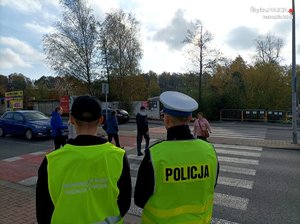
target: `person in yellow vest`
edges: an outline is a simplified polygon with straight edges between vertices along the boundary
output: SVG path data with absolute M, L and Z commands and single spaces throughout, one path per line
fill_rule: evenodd
M 179 92 L 171 91 L 165 91 L 160 96 L 160 100 L 164 107 L 164 124 L 167 130 L 167 140 L 158 143 L 151 146 L 143 159 L 139 168 L 136 183 L 134 197 L 135 204 L 143 209 L 142 219 L 142 223 L 170 224 L 199 223 L 210 223 L 212 216 L 213 207 L 214 191 L 217 181 L 219 167 L 216 153 L 213 146 L 209 143 L 200 139 L 194 138 L 189 128 L 192 112 L 198 108 L 198 103 L 192 98 Z
M 130 208 L 131 200 L 131 192 L 132 188 L 129 164 L 124 150 L 110 143 L 105 139 L 97 136 L 97 128 L 102 122 L 101 109 L 100 105 L 93 97 L 87 96 L 81 96 L 76 98 L 72 106 L 70 120 L 75 127 L 77 135 L 76 139 L 69 139 L 66 145 L 61 148 L 46 155 L 38 171 L 38 179 L 36 189 L 36 212 L 37 222 L 41 224 L 79 224 L 112 223 L 123 223 L 123 217 Z

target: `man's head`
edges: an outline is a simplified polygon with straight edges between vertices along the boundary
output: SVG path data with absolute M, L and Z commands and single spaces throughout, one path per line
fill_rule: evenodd
M 146 107 L 145 109 L 145 106 L 141 106 L 140 109 L 141 111 L 145 111 Z
M 55 112 L 59 113 L 61 116 L 63 112 L 63 110 L 61 106 L 57 106 L 55 109 Z
M 164 113 L 164 120 L 165 126 L 167 129 L 174 126 L 186 124 L 191 120 L 192 116 L 192 111 L 196 110 L 198 107 L 198 103 L 192 98 L 182 93 L 174 91 L 165 91 L 167 92 L 163 92 L 160 96 L 160 100 L 164 107 L 163 111 Z
M 96 127 L 101 123 L 103 119 L 101 115 L 101 108 L 100 104 L 94 97 L 86 96 L 78 96 L 74 101 L 72 105 L 71 112 L 71 119 L 70 117 L 71 123 L 72 123 L 80 128 L 85 127 Z

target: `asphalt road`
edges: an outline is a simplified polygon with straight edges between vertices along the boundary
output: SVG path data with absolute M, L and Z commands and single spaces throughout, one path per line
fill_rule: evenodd
M 244 180 L 244 187 L 248 182 L 253 183 L 252 187 L 243 188 L 242 185 L 234 187 L 222 184 L 218 184 L 215 192 L 230 195 L 227 197 L 237 197 L 236 202 L 231 202 L 236 206 L 232 206 L 232 204 L 226 205 L 226 201 L 220 205 L 215 205 L 213 217 L 227 220 L 234 223 L 253 224 L 253 223 L 260 224 L 272 223 L 273 224 L 293 224 L 300 223 L 300 173 L 300 151 L 268 148 L 263 148 L 260 156 L 258 165 L 234 164 L 235 167 L 255 169 L 255 176 L 236 174 L 230 174 L 221 171 L 219 175 Z M 229 162 L 221 162 L 221 167 L 227 165 L 232 166 L 233 164 Z M 247 201 L 247 208 L 242 207 Z

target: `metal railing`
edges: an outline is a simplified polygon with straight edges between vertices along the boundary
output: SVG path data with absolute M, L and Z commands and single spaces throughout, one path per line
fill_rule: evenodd
M 278 122 L 287 123 L 291 122 L 292 116 L 291 118 L 291 114 L 289 111 L 275 110 L 252 109 L 251 109 L 224 109 L 220 111 L 220 121 L 242 121 L 240 122 L 246 121 L 267 122 Z

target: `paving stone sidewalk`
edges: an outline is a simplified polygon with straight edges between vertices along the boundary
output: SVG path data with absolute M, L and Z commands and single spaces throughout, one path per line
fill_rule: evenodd
M 36 220 L 35 205 L 35 191 L 33 188 L 24 186 L 22 185 L 0 180 L 0 223 L 7 224 L 37 224 Z M 140 223 L 140 217 L 131 214 L 127 214 L 124 219 L 126 224 L 136 224 Z

